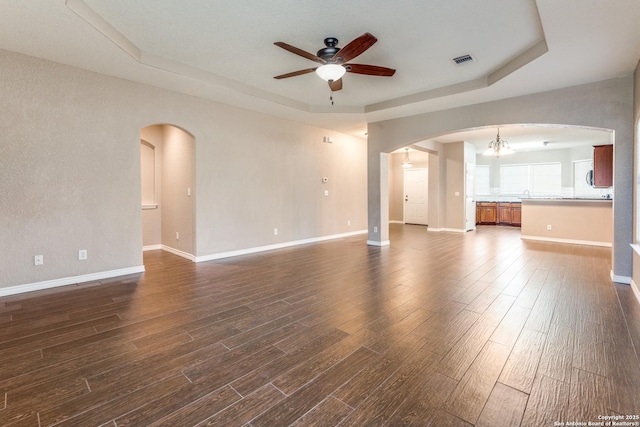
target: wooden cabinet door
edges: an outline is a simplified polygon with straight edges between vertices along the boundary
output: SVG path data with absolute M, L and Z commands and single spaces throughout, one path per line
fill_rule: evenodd
M 611 187 L 613 184 L 613 145 L 603 145 L 599 146 L 594 146 L 593 179 L 593 187 Z
M 521 205 L 519 204 L 513 204 L 511 208 L 511 225 L 517 226 L 521 226 Z
M 498 206 L 499 206 L 498 211 L 498 222 L 502 224 L 511 224 L 512 221 L 511 216 L 511 204 L 509 203 L 499 203 Z
M 480 224 L 497 224 L 497 210 L 496 203 L 480 203 Z

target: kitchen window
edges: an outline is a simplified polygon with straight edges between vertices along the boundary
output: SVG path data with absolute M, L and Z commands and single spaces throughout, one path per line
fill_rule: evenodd
M 522 164 L 518 165 L 500 165 L 500 194 L 505 195 L 523 195 L 527 191 L 530 195 L 545 196 L 559 196 L 562 194 L 561 179 L 561 162 L 554 162 L 552 163 Z
M 490 180 L 490 165 L 476 165 L 475 170 L 475 195 L 491 195 Z

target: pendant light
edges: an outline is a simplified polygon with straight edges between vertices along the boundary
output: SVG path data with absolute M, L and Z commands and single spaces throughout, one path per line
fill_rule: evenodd
M 500 138 L 499 127 L 497 131 L 497 136 L 495 140 L 492 140 L 489 144 L 487 149 L 483 153 L 484 156 L 494 156 L 498 158 L 502 155 L 506 155 L 515 153 L 514 149 L 511 149 L 508 142 Z
M 402 163 L 402 167 L 405 168 L 410 168 L 413 166 L 409 158 L 409 149 L 407 148 L 405 148 L 405 157 L 403 162 Z

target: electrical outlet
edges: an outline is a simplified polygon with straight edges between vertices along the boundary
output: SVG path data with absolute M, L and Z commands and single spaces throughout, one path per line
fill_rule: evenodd
M 546 227 L 548 231 L 551 231 L 552 229 L 552 225 L 548 224 L 550 225 L 546 225 L 548 226 Z
M 274 228 L 273 233 L 275 234 L 273 235 L 278 235 L 278 228 Z
M 78 260 L 85 260 L 88 258 L 88 254 L 87 250 L 79 250 L 78 253 Z
M 351 221 L 349 219 L 347 222 L 348 227 L 349 226 L 351 225 Z
M 174 233 L 176 234 L 176 240 L 179 240 L 179 232 Z
M 375 234 L 376 233 L 378 232 L 378 227 L 376 226 L 375 225 L 373 229 Z
M 35 255 L 34 258 L 34 265 L 36 266 L 43 265 L 43 255 Z

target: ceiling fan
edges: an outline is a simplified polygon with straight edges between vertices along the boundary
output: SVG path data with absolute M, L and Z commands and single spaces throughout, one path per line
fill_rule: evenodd
M 366 33 L 361 36 L 353 40 L 342 48 L 337 47 L 338 40 L 332 36 L 323 40 L 326 47 L 319 50 L 316 55 L 307 52 L 283 42 L 275 42 L 274 44 L 290 52 L 321 64 L 319 67 L 304 69 L 280 75 L 273 77 L 276 79 L 282 79 L 315 72 L 324 80 L 328 82 L 331 91 L 337 91 L 342 89 L 342 77 L 346 72 L 377 76 L 391 76 L 395 74 L 395 69 L 372 65 L 360 64 L 350 64 L 348 62 L 360 55 L 369 48 L 377 41 L 376 37 L 369 33 Z

